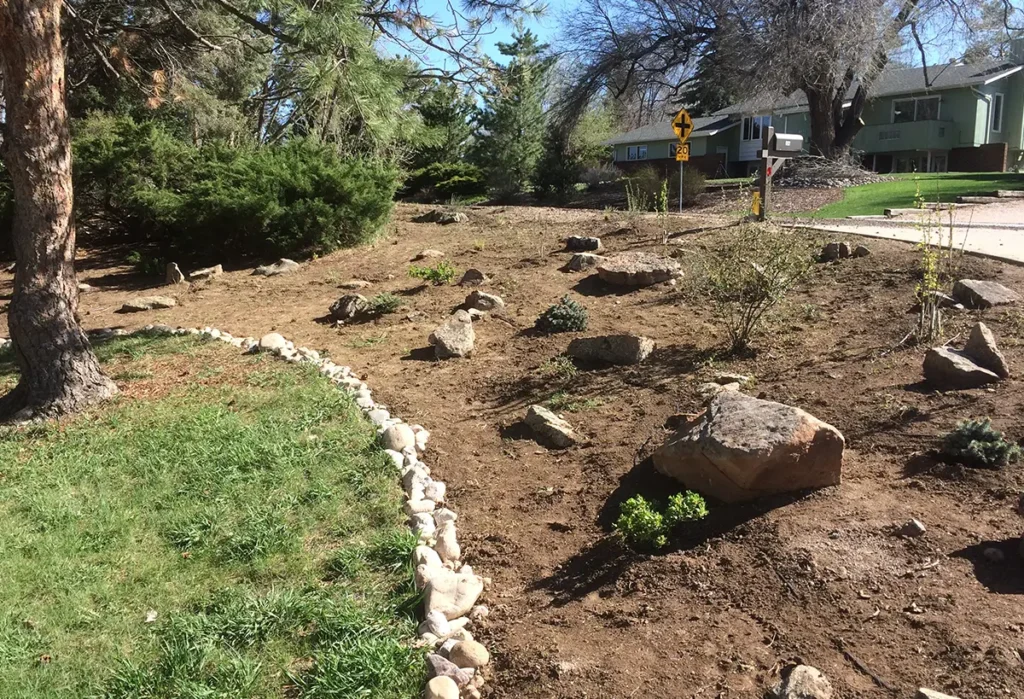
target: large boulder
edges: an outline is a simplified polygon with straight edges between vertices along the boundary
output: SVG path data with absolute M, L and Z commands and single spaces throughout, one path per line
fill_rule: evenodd
M 996 282 L 980 280 L 963 279 L 956 282 L 953 289 L 953 296 L 961 303 L 970 308 L 986 309 L 994 306 L 1014 304 L 1021 300 L 1020 294 Z
M 672 280 L 683 275 L 679 262 L 650 252 L 627 252 L 606 258 L 597 265 L 597 273 L 602 280 L 613 285 L 632 287 L 648 286 Z
M 577 443 L 578 438 L 570 423 L 543 406 L 539 405 L 532 405 L 528 409 L 524 422 L 537 436 L 538 440 L 556 448 L 568 448 Z
M 359 294 L 346 294 L 338 299 L 331 305 L 329 310 L 330 316 L 333 320 L 342 322 L 353 319 L 368 309 L 368 300 L 363 296 Z
M 820 488 L 840 484 L 845 440 L 836 428 L 795 407 L 755 398 L 739 392 L 727 391 L 714 397 L 703 414 L 674 435 L 654 453 L 653 461 L 657 470 L 684 483 L 687 487 L 725 502 L 740 502 L 771 494 Z
M 176 285 L 187 282 L 184 275 L 177 264 L 173 262 L 171 262 L 166 265 L 165 276 L 165 281 L 167 285 Z
M 926 382 L 940 390 L 954 390 L 976 388 L 1000 381 L 1000 377 L 995 373 L 978 365 L 967 355 L 959 351 L 945 347 L 937 347 L 928 350 L 923 363 L 923 371 Z
M 630 334 L 617 334 L 586 338 L 578 338 L 571 341 L 566 352 L 568 356 L 586 362 L 599 362 L 622 365 L 631 365 L 641 363 L 648 357 L 655 347 L 654 341 L 644 337 Z
M 566 240 L 566 249 L 573 252 L 598 252 L 602 250 L 603 246 L 600 238 L 595 237 L 573 236 L 569 236 Z
M 275 263 L 258 267 L 254 270 L 253 274 L 267 277 L 290 273 L 297 271 L 301 265 L 294 261 L 286 258 L 282 258 Z
M 150 296 L 146 297 L 138 297 L 125 302 L 118 312 L 125 313 L 130 313 L 172 308 L 177 305 L 177 301 L 173 298 L 161 296 Z
M 437 359 L 461 358 L 469 356 L 473 352 L 475 341 L 475 333 L 470 315 L 465 310 L 459 310 L 429 336 L 429 342 L 435 349 L 435 355 Z
M 1001 378 L 1008 378 L 1010 374 L 1009 368 L 1004 356 L 998 348 L 993 334 L 984 323 L 978 322 L 972 329 L 964 349 L 964 353 L 980 366 L 993 372 Z
M 223 267 L 220 263 L 213 266 L 200 269 L 190 273 L 189 278 L 193 281 L 199 281 L 209 279 L 223 274 Z

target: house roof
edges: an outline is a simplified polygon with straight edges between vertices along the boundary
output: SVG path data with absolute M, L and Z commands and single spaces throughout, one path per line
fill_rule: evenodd
M 647 125 L 616 136 L 606 141 L 604 145 L 616 145 L 628 143 L 639 143 L 675 140 L 676 136 L 671 125 L 671 119 L 667 116 L 665 120 Z M 736 125 L 738 121 L 726 115 L 693 118 L 694 128 L 690 138 L 695 138 L 711 136 Z
M 928 81 L 925 80 L 925 71 L 920 67 L 889 69 L 883 72 L 872 87 L 871 98 L 875 98 L 906 94 L 920 94 L 990 83 L 1024 69 L 1024 65 L 998 60 L 989 60 L 967 64 L 952 64 L 929 66 L 927 71 Z M 801 90 L 786 97 L 774 100 L 750 100 L 730 106 L 715 113 L 721 116 L 768 110 L 800 109 L 807 106 L 807 98 Z M 847 93 L 847 99 L 852 99 L 858 87 L 856 81 Z

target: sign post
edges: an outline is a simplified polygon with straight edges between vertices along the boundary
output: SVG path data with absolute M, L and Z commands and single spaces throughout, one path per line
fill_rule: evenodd
M 690 135 L 693 129 L 693 123 L 691 117 L 686 109 L 681 109 L 674 118 L 672 122 L 673 129 L 676 134 L 679 141 L 676 152 L 676 158 L 679 163 L 679 213 L 682 213 L 683 207 L 683 163 L 689 161 L 690 148 L 687 142 Z

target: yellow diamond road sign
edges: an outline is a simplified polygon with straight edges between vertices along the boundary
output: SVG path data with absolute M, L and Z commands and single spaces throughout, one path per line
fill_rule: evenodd
M 672 126 L 681 144 L 685 144 L 689 137 L 693 129 L 693 123 L 691 117 L 686 109 L 681 109 L 672 121 Z

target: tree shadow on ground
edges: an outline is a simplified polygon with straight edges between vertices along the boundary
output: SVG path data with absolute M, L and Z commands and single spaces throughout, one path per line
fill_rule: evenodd
M 709 502 L 709 514 L 704 520 L 688 523 L 674 532 L 668 546 L 652 554 L 637 553 L 628 549 L 619 537 L 611 535 L 622 504 L 630 498 L 638 495 L 664 506 L 668 495 L 684 491 L 685 487 L 677 481 L 655 471 L 652 458 L 648 457 L 621 477 L 618 486 L 606 501 L 598 515 L 598 525 L 609 534 L 570 557 L 557 568 L 553 574 L 535 582 L 533 589 L 545 590 L 553 595 L 554 606 L 563 606 L 613 583 L 635 563 L 645 560 L 650 556 L 695 549 L 740 527 L 772 510 L 792 504 L 809 493 L 794 493 L 765 497 L 750 503 L 732 504 Z
M 1001 541 L 987 541 L 963 548 L 950 554 L 951 557 L 962 558 L 971 562 L 974 568 L 975 577 L 988 591 L 999 594 L 1011 594 L 1020 595 L 1024 594 L 1024 559 L 1019 551 L 1021 537 L 1012 537 Z M 995 549 L 1003 554 L 1003 561 L 992 561 L 984 554 L 987 549 Z
M 581 295 L 590 297 L 623 296 L 633 293 L 644 287 L 619 287 L 605 282 L 595 273 L 581 279 L 570 288 Z

